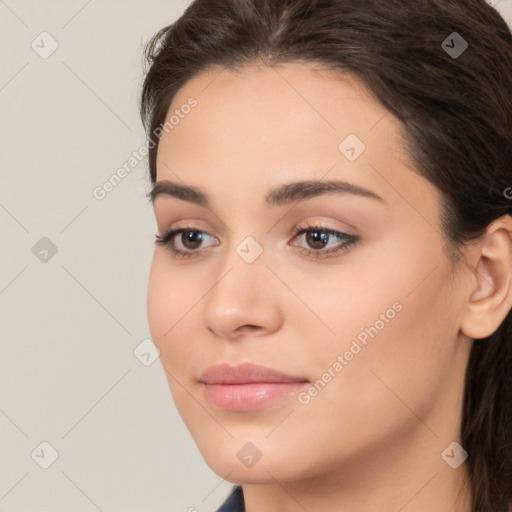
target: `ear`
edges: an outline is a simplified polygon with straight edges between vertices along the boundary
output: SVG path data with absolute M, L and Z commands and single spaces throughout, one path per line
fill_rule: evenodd
M 471 252 L 472 285 L 467 303 L 462 314 L 461 323 L 461 332 L 470 338 L 477 339 L 486 338 L 495 332 L 506 317 L 512 307 L 512 216 L 504 215 L 490 224 L 478 244 Z

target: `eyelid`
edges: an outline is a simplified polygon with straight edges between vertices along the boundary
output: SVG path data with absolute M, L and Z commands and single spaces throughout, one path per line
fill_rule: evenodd
M 209 232 L 209 229 L 204 222 L 194 218 L 190 217 L 191 218 L 185 218 L 178 221 L 172 222 L 167 222 L 163 221 L 160 223 L 166 226 L 162 231 L 166 232 L 171 230 L 186 229 L 201 231 Z
M 341 219 L 327 215 L 319 215 L 305 218 L 302 222 L 297 222 L 294 226 L 301 226 L 313 229 L 318 228 L 335 231 L 348 234 L 356 237 L 358 231 L 357 227 Z

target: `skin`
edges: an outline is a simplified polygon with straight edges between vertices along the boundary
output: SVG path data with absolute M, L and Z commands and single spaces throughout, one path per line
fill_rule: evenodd
M 178 259 L 164 245 L 155 246 L 148 287 L 148 319 L 176 406 L 210 468 L 229 481 L 243 484 L 247 512 L 338 510 L 389 512 L 469 511 L 469 488 L 464 485 L 467 462 L 454 469 L 440 456 L 453 441 L 459 441 L 464 377 L 473 338 L 492 334 L 511 308 L 511 218 L 501 218 L 491 226 L 486 237 L 471 246 L 457 267 L 448 258 L 439 222 L 441 199 L 437 189 L 415 172 L 400 135 L 400 124 L 354 77 L 337 75 L 309 64 L 290 63 L 274 68 L 252 65 L 237 71 L 213 69 L 196 76 L 179 91 L 169 109 L 170 113 L 194 96 L 199 105 L 160 140 L 157 163 L 157 181 L 170 180 L 199 188 L 210 200 L 207 208 L 170 196 L 160 196 L 153 201 L 158 234 L 179 227 L 205 231 L 209 234 L 192 258 Z M 294 394 L 253 412 L 230 412 L 217 409 L 206 400 L 197 376 L 211 364 L 253 362 L 316 382 L 349 349 L 356 336 L 377 321 L 396 302 L 403 307 L 322 390 L 303 406 Z M 270 208 L 263 199 L 270 190 L 300 180 L 343 180 L 372 190 L 385 201 L 347 194 L 329 194 Z M 340 253 L 318 259 L 305 234 L 295 238 L 293 227 L 309 225 L 359 236 L 360 240 Z M 365 143 L 367 149 L 352 163 L 337 148 L 350 133 Z M 263 248 L 263 253 L 250 265 L 240 257 L 235 248 L 249 235 Z M 246 468 L 236 454 L 249 441 L 262 453 L 260 461 Z M 177 247 L 186 251 L 181 236 L 174 238 Z M 328 248 L 341 245 L 333 237 Z

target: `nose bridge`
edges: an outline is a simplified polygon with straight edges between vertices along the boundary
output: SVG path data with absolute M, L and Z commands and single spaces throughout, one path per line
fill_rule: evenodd
M 241 242 L 232 245 L 222 257 L 222 261 L 217 268 L 218 273 L 210 292 L 205 296 L 203 304 L 203 321 L 209 329 L 227 338 L 240 328 L 247 325 L 256 326 L 266 331 L 271 331 L 276 329 L 282 320 L 279 301 L 274 287 L 269 287 L 269 278 L 271 274 L 266 266 L 267 259 L 262 245 L 253 236 L 246 236 Z
M 229 282 L 236 290 L 248 285 L 256 288 L 266 280 L 269 272 L 266 266 L 268 256 L 263 247 L 263 241 L 259 241 L 252 235 L 239 236 L 243 231 L 239 230 L 231 233 L 231 239 L 225 253 L 221 256 L 222 263 L 219 263 L 219 279 L 223 276 L 222 281 L 229 280 L 223 284 L 229 286 Z
M 262 294 L 263 286 L 268 277 L 268 272 L 262 246 L 252 237 L 245 237 L 241 242 L 232 245 L 221 258 L 223 263 L 219 263 L 217 278 L 209 295 L 211 300 L 227 305 L 231 302 L 241 305 L 254 303 Z

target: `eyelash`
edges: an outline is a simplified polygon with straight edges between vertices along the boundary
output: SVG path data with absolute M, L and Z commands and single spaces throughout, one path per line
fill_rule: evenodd
M 315 258 L 323 258 L 333 255 L 337 255 L 345 252 L 359 241 L 359 237 L 320 226 L 306 225 L 308 226 L 295 226 L 293 230 L 294 232 L 294 239 L 303 234 L 311 232 L 320 232 L 324 234 L 338 238 L 346 242 L 342 245 L 325 251 L 301 248 L 300 249 Z M 191 227 L 186 227 L 167 231 L 162 235 L 156 235 L 155 243 L 164 246 L 169 249 L 174 256 L 178 258 L 188 258 L 193 257 L 198 254 L 199 250 L 187 251 L 182 251 L 174 247 L 173 240 L 175 236 L 184 233 L 191 232 L 203 234 L 208 234 L 207 232 Z

